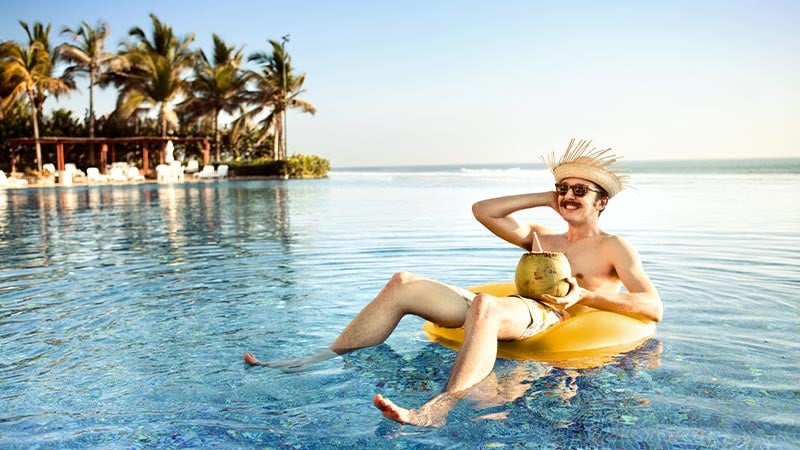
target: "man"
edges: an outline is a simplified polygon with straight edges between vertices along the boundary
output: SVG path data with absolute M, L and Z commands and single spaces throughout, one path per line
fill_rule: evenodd
M 659 295 L 643 269 L 638 253 L 625 239 L 603 232 L 598 225 L 599 217 L 611 198 L 623 189 L 627 178 L 612 166 L 617 159 L 606 150 L 588 149 L 591 142 L 573 140 L 557 163 L 553 154 L 545 161 L 557 181 L 555 191 L 515 195 L 480 201 L 473 206 L 473 212 L 478 221 L 499 237 L 529 251 L 536 235 L 544 249 L 565 253 L 571 265 L 570 290 L 565 297 L 544 296 L 548 309 L 559 312 L 577 303 L 592 307 L 655 321 L 661 321 L 662 307 Z M 515 296 L 499 298 L 484 294 L 474 295 L 462 289 L 408 273 L 397 273 L 373 300 L 358 314 L 329 348 L 305 358 L 285 361 L 260 362 L 250 353 L 244 355 L 247 364 L 277 367 L 287 370 L 301 370 L 314 363 L 337 355 L 384 342 L 405 315 L 413 314 L 444 327 L 464 327 L 465 333 L 462 345 L 454 363 L 445 391 L 418 409 L 406 409 L 377 394 L 372 401 L 385 417 L 403 423 L 424 426 L 439 426 L 444 424 L 447 414 L 468 391 L 492 372 L 496 357 L 498 340 L 518 340 L 539 332 L 554 323 L 544 315 L 534 313 L 541 306 L 533 300 Z M 560 214 L 567 224 L 566 232 L 558 233 L 536 224 L 519 222 L 511 215 L 517 211 L 547 206 Z

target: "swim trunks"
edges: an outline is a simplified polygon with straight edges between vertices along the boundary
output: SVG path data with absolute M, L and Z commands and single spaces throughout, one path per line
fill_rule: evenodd
M 525 339 L 541 332 L 552 326 L 569 318 L 569 313 L 563 310 L 557 310 L 549 305 L 530 298 L 523 297 L 517 294 L 513 294 L 508 297 L 514 297 L 519 299 L 524 302 L 529 312 L 531 322 L 519 339 Z M 469 307 L 477 294 L 468 290 L 455 286 L 449 286 L 460 294 L 465 300 Z

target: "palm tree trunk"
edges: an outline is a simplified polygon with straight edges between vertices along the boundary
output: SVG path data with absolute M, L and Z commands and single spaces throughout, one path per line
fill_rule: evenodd
M 30 100 L 33 130 L 35 147 L 36 152 L 37 166 L 39 173 L 41 173 L 43 168 L 41 146 L 39 140 L 38 115 L 38 110 L 36 106 L 35 99 L 35 95 L 31 89 L 29 89 L 28 92 Z
M 276 115 L 275 122 L 275 128 L 274 143 L 275 153 L 274 158 L 277 160 L 285 160 L 284 138 L 283 113 Z
M 159 114 L 159 118 L 161 130 L 161 137 L 166 139 L 167 135 L 167 119 L 166 102 L 162 101 Z
M 89 138 L 92 139 L 95 137 L 95 120 L 93 108 L 94 86 L 94 80 L 95 76 L 93 67 L 90 71 L 89 102 Z M 92 166 L 95 166 L 95 161 L 94 142 L 90 142 L 89 147 L 89 161 Z
M 216 161 L 220 161 L 220 136 L 218 126 L 218 117 L 221 111 L 217 110 L 214 116 L 214 125 L 215 141 Z
M 287 109 L 284 109 L 282 113 L 283 120 L 282 120 L 283 148 L 283 159 L 287 159 L 288 147 L 288 128 L 286 116 L 287 112 Z

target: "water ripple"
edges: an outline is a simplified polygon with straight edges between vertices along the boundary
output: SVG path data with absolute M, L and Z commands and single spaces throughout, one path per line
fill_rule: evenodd
M 769 206 L 773 185 L 740 178 L 736 189 L 706 189 L 720 180 L 695 180 L 683 188 L 671 178 L 653 177 L 644 181 L 639 195 L 620 198 L 603 218 L 609 230 L 621 233 L 636 245 L 665 303 L 665 319 L 651 343 L 605 367 L 572 373 L 534 363 L 499 362 L 500 376 L 522 372 L 523 397 L 477 412 L 468 401 L 454 410 L 451 424 L 439 431 L 402 431 L 371 412 L 368 399 L 376 392 L 395 394 L 411 404 L 420 404 L 443 386 L 454 355 L 423 337 L 418 319 L 405 319 L 386 344 L 327 362 L 308 373 L 296 375 L 242 367 L 241 353 L 251 350 L 266 358 L 295 357 L 327 345 L 397 270 L 405 270 L 464 286 L 510 279 L 521 251 L 498 241 L 472 219 L 468 206 L 478 199 L 530 189 L 527 178 L 492 181 L 490 173 L 469 173 L 467 178 L 417 180 L 412 176 L 337 178 L 303 183 L 268 181 L 189 183 L 183 186 L 87 187 L 24 190 L 4 196 L 0 217 L 0 437 L 1 447 L 307 447 L 412 448 L 480 446 L 640 447 L 645 446 L 723 447 L 758 446 L 781 448 L 800 441 L 795 417 L 800 400 L 796 367 L 800 281 L 798 214 Z M 735 209 L 756 199 L 758 218 L 740 216 Z M 472 421 L 478 414 L 510 413 L 505 422 Z M 794 205 L 799 195 L 791 191 L 781 202 Z M 547 214 L 541 221 L 558 228 L 558 219 Z M 763 221 L 766 232 L 748 233 Z M 696 192 L 708 192 L 709 198 L 697 199 Z

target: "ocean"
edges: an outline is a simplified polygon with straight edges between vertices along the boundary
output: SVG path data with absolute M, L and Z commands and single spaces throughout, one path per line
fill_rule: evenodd
M 370 402 L 378 392 L 409 408 L 420 405 L 444 387 L 455 353 L 426 338 L 419 318 L 407 317 L 384 344 L 330 360 L 298 375 L 243 364 L 242 353 L 253 352 L 261 359 L 300 357 L 327 346 L 396 271 L 409 271 L 459 286 L 511 280 L 521 250 L 497 239 L 472 218 L 470 204 L 488 197 L 552 189 L 552 176 L 539 164 L 356 168 L 336 168 L 323 180 L 232 180 L 174 184 L 117 185 L 0 189 L 0 447 L 5 448 L 470 448 L 797 448 L 800 444 L 800 258 L 800 158 L 773 160 L 670 161 L 626 162 L 635 188 L 614 197 L 599 222 L 606 232 L 623 235 L 636 247 L 664 302 L 665 314 L 653 338 L 605 366 L 572 370 L 537 361 L 499 360 L 494 370 L 503 392 L 491 398 L 469 397 L 455 408 L 441 429 L 421 429 L 386 421 Z M 555 212 L 532 210 L 519 215 L 557 229 L 564 227 Z

